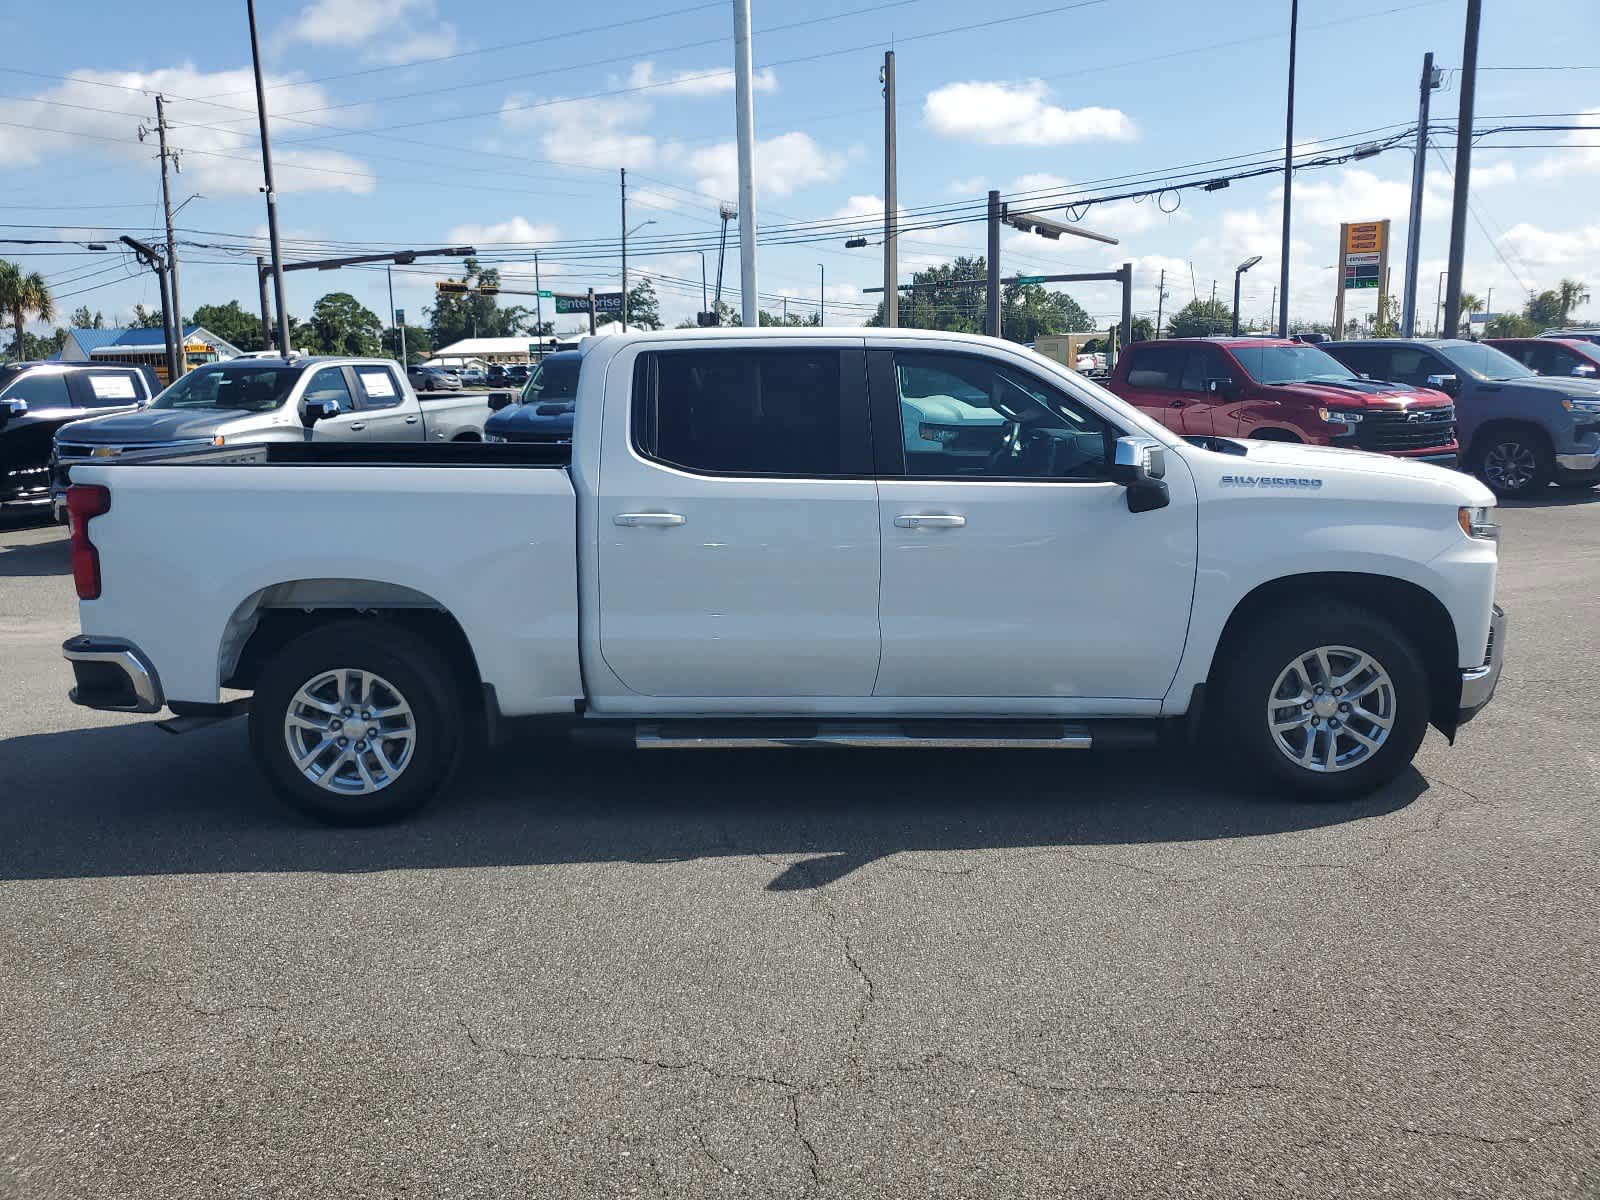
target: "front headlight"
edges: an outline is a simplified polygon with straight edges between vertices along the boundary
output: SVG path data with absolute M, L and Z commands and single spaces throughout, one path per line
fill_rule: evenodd
M 1334 409 L 1321 406 L 1318 410 L 1319 417 L 1324 423 L 1353 425 L 1362 421 L 1364 415 L 1360 412 Z
M 1563 398 L 1562 402 L 1564 407 L 1567 411 L 1587 415 L 1600 415 L 1600 399 L 1581 399 L 1575 400 L 1568 398 Z
M 1468 537 L 1481 540 L 1497 540 L 1499 535 L 1499 527 L 1491 520 L 1492 510 L 1482 506 L 1460 507 L 1458 511 L 1458 520 L 1461 528 Z

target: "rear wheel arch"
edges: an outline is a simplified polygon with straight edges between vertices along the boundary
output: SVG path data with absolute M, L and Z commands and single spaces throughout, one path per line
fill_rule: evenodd
M 1368 611 L 1390 623 L 1415 647 L 1427 672 L 1432 696 L 1431 722 L 1450 738 L 1455 732 L 1460 696 L 1460 670 L 1456 628 L 1448 610 L 1436 596 L 1418 584 L 1388 576 L 1349 572 L 1324 572 L 1286 576 L 1261 584 L 1241 599 L 1230 614 L 1216 647 L 1208 676 L 1208 694 L 1222 666 L 1232 654 L 1249 653 L 1251 632 L 1280 612 L 1332 603 Z

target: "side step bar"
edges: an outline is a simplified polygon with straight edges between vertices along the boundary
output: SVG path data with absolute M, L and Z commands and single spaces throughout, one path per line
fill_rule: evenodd
M 1088 725 L 1072 723 L 1029 723 L 1022 725 L 996 722 L 990 730 L 972 722 L 941 728 L 934 722 L 923 728 L 888 725 L 841 725 L 820 723 L 811 728 L 719 728 L 712 724 L 639 725 L 634 733 L 634 746 L 639 749 L 727 749 L 833 747 L 892 749 L 921 748 L 960 749 L 1055 749 L 1086 750 L 1093 747 L 1093 736 Z

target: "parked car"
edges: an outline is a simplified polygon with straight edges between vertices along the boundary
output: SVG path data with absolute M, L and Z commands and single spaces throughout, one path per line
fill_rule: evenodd
M 458 372 L 462 387 L 482 387 L 487 381 L 487 373 L 484 367 L 478 366 L 467 366 Z
M 151 368 L 116 364 L 24 362 L 0 365 L 0 508 L 15 506 L 42 507 L 49 504 L 50 463 L 54 433 L 63 426 L 88 416 L 130 411 L 149 401 L 160 389 L 159 380 Z
M 1189 436 L 1240 437 L 1362 449 L 1449 466 L 1456 464 L 1455 414 L 1449 397 L 1435 390 L 1377 382 L 1361 378 L 1322 348 L 1291 339 L 1243 338 L 1165 339 L 1135 343 L 1124 351 L 1108 385 L 1112 391 L 1176 432 Z
M 540 362 L 521 393 L 518 403 L 493 412 L 485 423 L 484 437 L 489 442 L 546 442 L 562 444 L 571 443 L 581 353 L 576 351 L 547 354 Z
M 455 369 L 425 365 L 412 365 L 407 368 L 408 379 L 417 392 L 429 392 L 441 390 L 459 390 L 462 386 L 462 379 Z
M 486 373 L 486 384 L 491 387 L 503 387 L 509 385 L 509 376 L 505 364 L 495 363 L 489 366 Z
M 1231 753 L 1250 773 L 1301 795 L 1365 794 L 1406 768 L 1431 721 L 1450 737 L 1492 697 L 1504 652 L 1504 616 L 1493 604 L 1497 559 L 1492 493 L 1470 477 L 1402 460 L 1257 441 L 1194 445 L 1067 368 L 995 338 L 908 330 L 735 330 L 612 334 L 583 346 L 572 446 L 274 444 L 76 468 L 72 562 L 83 632 L 65 643 L 79 705 L 220 719 L 246 708 L 259 769 L 286 800 L 331 822 L 364 823 L 404 815 L 441 790 L 481 729 L 505 737 L 515 717 L 650 748 L 826 745 L 1081 748 L 1155 744 L 1164 730 Z M 906 454 L 907 373 L 949 373 L 941 394 L 966 396 L 980 379 L 992 415 L 989 455 Z M 252 693 L 246 704 L 223 699 L 223 687 Z M 174 580 L 182 580 L 181 620 L 174 620 Z
M 1591 378 L 1600 377 L 1600 344 L 1576 339 L 1537 338 L 1486 338 L 1483 343 L 1501 350 L 1540 375 Z
M 528 364 L 510 364 L 507 368 L 506 383 L 510 386 L 519 388 L 527 382 L 531 376 L 531 371 Z
M 1416 386 L 1437 386 L 1455 398 L 1463 465 L 1505 498 L 1534 495 L 1552 481 L 1566 487 L 1587 488 L 1600 481 L 1600 382 L 1574 378 L 1544 378 L 1493 346 L 1459 339 L 1378 339 L 1330 343 L 1327 351 L 1352 369 L 1373 377 Z
M 1600 327 L 1585 327 L 1581 328 L 1555 329 L 1545 331 L 1538 336 L 1544 338 L 1554 338 L 1566 340 L 1577 340 L 1600 344 Z
M 139 411 L 70 423 L 56 431 L 51 492 L 60 505 L 73 468 L 91 461 L 177 449 L 283 441 L 479 441 L 489 410 L 485 397 L 476 396 L 420 401 L 392 361 L 383 359 L 296 357 L 230 361 L 205 365 L 185 375 Z

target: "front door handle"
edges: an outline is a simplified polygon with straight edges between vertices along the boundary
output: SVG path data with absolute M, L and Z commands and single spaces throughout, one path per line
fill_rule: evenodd
M 1175 408 L 1181 408 L 1185 406 L 1186 401 L 1180 398 L 1181 399 L 1173 399 L 1170 403 L 1170 407 Z
M 614 516 L 614 523 L 619 526 L 628 527 L 668 527 L 683 526 L 686 522 L 684 515 L 673 513 L 657 512 L 655 513 L 622 513 Z
M 405 418 L 405 423 L 415 425 L 418 421 L 418 416 L 414 415 L 410 415 Z
M 964 516 L 951 514 L 908 514 L 895 517 L 894 521 L 895 527 L 908 529 L 927 528 L 957 528 L 965 526 L 966 520 Z
M 353 432 L 359 432 L 364 431 L 367 427 L 366 422 L 360 422 L 356 423 L 352 423 L 348 428 Z

